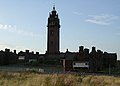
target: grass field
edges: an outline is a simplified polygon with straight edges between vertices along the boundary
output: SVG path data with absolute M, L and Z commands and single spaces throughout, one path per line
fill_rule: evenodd
M 120 86 L 120 77 L 106 76 L 99 76 L 87 75 L 83 75 L 79 76 L 81 75 L 69 74 L 42 74 L 31 72 L 18 72 L 14 73 L 10 72 L 0 72 L 0 86 Z

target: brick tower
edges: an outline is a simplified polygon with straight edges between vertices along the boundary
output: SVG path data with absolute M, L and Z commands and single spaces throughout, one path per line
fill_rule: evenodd
M 47 54 L 53 54 L 53 55 L 55 54 L 59 54 L 60 50 L 59 52 L 59 39 L 60 41 L 59 37 L 60 33 L 59 35 L 60 29 L 59 31 L 60 25 L 60 24 L 59 20 L 58 15 L 55 9 L 55 6 L 53 6 L 53 9 L 50 13 L 48 19 L 47 32 L 48 30 L 47 37 Z

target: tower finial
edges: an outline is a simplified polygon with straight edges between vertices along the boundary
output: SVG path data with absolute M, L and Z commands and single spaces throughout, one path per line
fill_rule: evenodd
M 55 10 L 55 2 L 53 5 L 53 10 Z

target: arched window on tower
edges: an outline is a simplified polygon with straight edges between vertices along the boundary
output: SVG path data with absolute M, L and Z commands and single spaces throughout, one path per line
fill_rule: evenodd
M 52 29 L 50 32 L 50 35 L 53 35 L 54 33 Z

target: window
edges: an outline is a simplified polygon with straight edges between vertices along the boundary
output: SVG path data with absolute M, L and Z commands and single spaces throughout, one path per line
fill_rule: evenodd
M 51 35 L 54 35 L 52 34 L 54 33 L 52 29 L 50 32 Z
M 51 25 L 55 25 L 55 22 L 51 22 Z
M 19 56 L 18 59 L 21 60 L 25 60 L 25 56 Z

